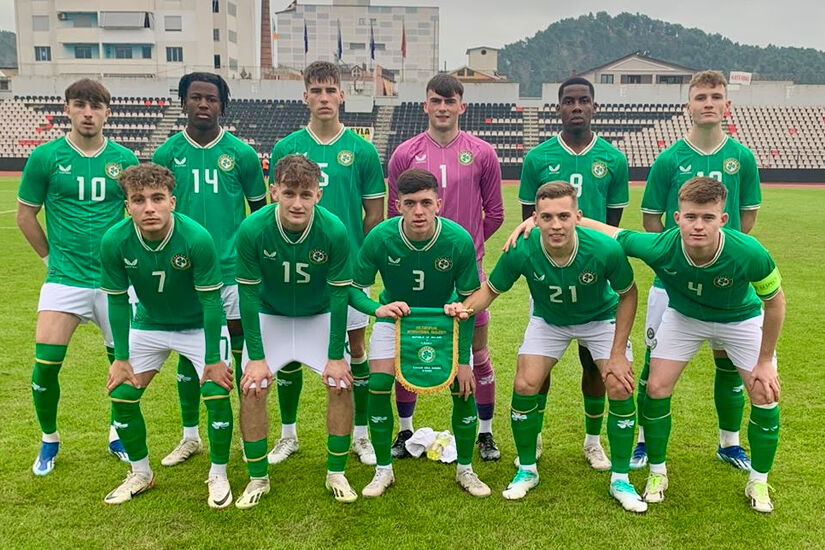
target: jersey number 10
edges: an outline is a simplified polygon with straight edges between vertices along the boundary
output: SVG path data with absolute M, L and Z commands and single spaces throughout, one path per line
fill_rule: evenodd
M 103 177 L 93 177 L 90 181 L 91 186 L 90 193 L 90 199 L 93 201 L 101 201 L 105 200 L 106 179 Z M 78 198 L 81 202 L 86 199 L 85 179 L 82 175 L 77 177 L 78 187 Z

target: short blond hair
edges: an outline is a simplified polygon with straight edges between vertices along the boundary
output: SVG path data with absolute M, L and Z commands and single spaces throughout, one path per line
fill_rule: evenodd
M 689 91 L 693 88 L 699 86 L 704 86 L 712 88 L 719 86 L 721 86 L 727 89 L 728 82 L 723 74 L 720 71 L 706 70 L 694 74 L 689 83 Z
M 727 189 L 723 184 L 714 178 L 703 176 L 698 176 L 692 178 L 682 185 L 679 190 L 678 197 L 679 202 L 691 202 L 697 204 L 708 204 L 721 202 L 724 206 L 727 196 Z

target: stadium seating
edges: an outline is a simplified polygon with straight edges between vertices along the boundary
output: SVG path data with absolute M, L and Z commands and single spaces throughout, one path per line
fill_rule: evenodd
M 753 151 L 761 168 L 825 169 L 825 107 L 734 106 L 723 122 L 724 130 Z M 681 104 L 626 104 L 601 104 L 593 120 L 593 130 L 627 154 L 630 167 L 649 167 L 660 152 L 685 134 L 691 125 Z M 491 143 L 504 166 L 519 167 L 528 148 L 526 141 L 534 144 L 545 140 L 561 131 L 561 122 L 552 104 L 530 109 L 532 116 L 526 116 L 527 109 L 512 103 L 470 103 L 460 122 L 463 129 Z M 70 126 L 63 112 L 63 98 L 50 96 L 25 96 L 0 101 L 0 158 L 25 158 L 38 145 L 62 135 Z M 117 97 L 112 100 L 112 113 L 104 133 L 134 151 L 142 158 L 150 158 L 154 148 L 169 135 L 182 129 L 187 121 L 176 104 L 170 108 L 170 98 Z M 301 100 L 232 99 L 222 120 L 223 126 L 254 147 L 260 156 L 267 156 L 275 142 L 296 129 L 306 125 L 310 114 Z M 385 135 L 376 140 L 382 159 L 386 160 L 401 142 L 426 129 L 427 119 L 420 102 L 402 102 L 391 109 L 391 119 L 381 130 Z M 379 134 L 378 106 L 369 113 L 341 113 L 341 119 L 347 126 L 373 126 Z

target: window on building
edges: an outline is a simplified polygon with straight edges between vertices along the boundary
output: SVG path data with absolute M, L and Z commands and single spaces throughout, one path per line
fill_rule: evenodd
M 657 78 L 658 83 L 663 84 L 682 84 L 684 81 L 682 75 L 659 75 Z
M 35 61 L 51 61 L 51 53 L 50 46 L 34 46 L 35 54 Z
M 131 45 L 115 45 L 114 48 L 114 57 L 117 59 L 131 59 L 133 56 L 133 49 Z
M 220 11 L 220 9 L 219 0 L 212 0 L 212 12 L 215 13 L 219 13 Z
M 621 75 L 621 84 L 642 84 L 642 75 L 631 75 Z
M 145 45 L 141 47 L 142 58 L 145 59 L 151 59 L 152 57 L 152 47 L 149 45 Z
M 349 49 L 352 50 L 364 50 L 367 48 L 366 47 L 365 43 L 349 43 Z
M 221 67 L 221 56 L 215 53 L 214 58 L 214 68 L 216 69 L 220 69 Z
M 167 31 L 182 31 L 182 16 L 176 15 L 168 15 L 164 17 L 164 29 Z
M 49 16 L 32 16 L 32 31 L 49 31 Z
M 238 67 L 238 63 L 237 59 L 234 59 L 230 57 L 229 60 L 229 66 L 230 70 L 237 71 Z
M 213 41 L 215 42 L 219 42 L 220 40 L 220 29 L 217 28 L 213 28 Z
M 92 59 L 92 49 L 91 45 L 75 45 L 74 50 L 74 57 L 77 59 Z
M 601 74 L 600 77 L 600 83 L 605 84 L 613 84 L 614 82 L 614 75 L 612 74 Z
M 237 32 L 230 30 L 228 32 L 228 38 L 229 42 L 233 43 L 237 43 Z
M 166 56 L 167 62 L 183 62 L 183 47 L 166 47 Z
M 375 43 L 375 50 L 378 51 L 385 51 L 386 49 L 386 44 L 384 43 Z
M 10 80 L 8 79 L 3 79 L 1 80 L 0 81 L 0 91 L 9 91 L 10 89 Z
M 231 16 L 236 16 L 237 12 L 237 8 L 235 3 L 227 1 L 227 14 Z

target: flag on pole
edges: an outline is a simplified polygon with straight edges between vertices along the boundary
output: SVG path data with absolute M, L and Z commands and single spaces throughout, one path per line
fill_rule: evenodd
M 342 39 L 341 26 L 340 19 L 338 19 L 337 24 L 337 57 L 340 62 L 342 55 Z
M 375 42 L 374 31 L 372 21 L 370 23 L 370 58 L 375 61 Z
M 402 59 L 405 59 L 407 55 L 407 45 L 406 36 L 405 23 L 402 23 L 401 49 Z
M 303 34 L 304 42 L 304 53 L 307 54 L 308 52 L 308 31 L 306 21 L 304 21 L 304 36 Z

